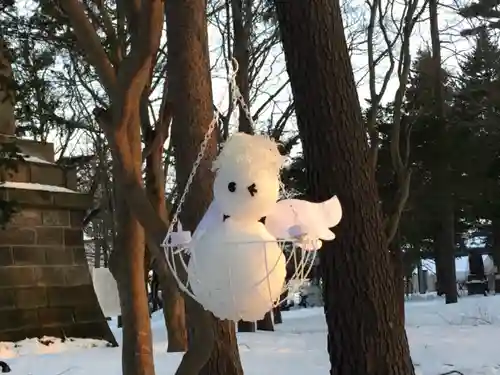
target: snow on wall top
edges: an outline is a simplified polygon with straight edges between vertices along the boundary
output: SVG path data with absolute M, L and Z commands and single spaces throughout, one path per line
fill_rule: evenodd
M 0 188 L 11 188 L 15 189 L 36 190 L 54 192 L 73 193 L 80 194 L 80 192 L 63 187 L 35 183 L 17 182 L 7 182 L 9 181 L 0 183 Z

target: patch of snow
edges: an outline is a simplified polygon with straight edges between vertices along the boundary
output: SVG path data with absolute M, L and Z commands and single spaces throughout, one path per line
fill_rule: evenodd
M 406 301 L 406 328 L 416 372 L 421 375 L 433 375 L 454 370 L 470 375 L 487 375 L 500 374 L 500 347 L 496 341 L 500 334 L 500 296 L 473 296 L 460 298 L 457 304 L 445 305 L 443 298 L 430 293 L 427 299 Z M 326 326 L 322 308 L 308 308 L 283 313 L 283 324 L 277 325 L 275 332 L 238 333 L 238 341 L 242 362 L 246 375 L 302 374 L 317 375 L 327 374 L 330 368 L 326 346 Z M 121 348 L 104 348 L 105 344 L 99 341 L 76 339 L 72 341 L 53 340 L 53 344 L 46 346 L 35 340 L 26 340 L 16 344 L 0 343 L 0 356 L 11 366 L 13 375 L 29 374 L 44 375 L 64 374 L 71 375 L 121 375 Z M 166 334 L 161 310 L 152 316 L 155 364 L 158 373 L 174 373 L 181 359 L 182 353 L 166 353 Z M 116 328 L 117 322 L 115 317 L 110 323 L 118 342 L 122 342 L 121 330 Z
M 0 358 L 5 359 L 16 358 L 34 354 L 41 355 L 74 351 L 79 349 L 102 348 L 107 347 L 107 343 L 101 340 L 85 339 L 71 339 L 63 340 L 47 336 L 40 339 L 36 338 L 28 339 L 16 343 L 6 342 L 0 342 Z
M 48 161 L 39 157 L 29 155 L 25 154 L 20 154 L 24 159 L 24 161 L 29 162 L 42 164 L 46 164 L 55 165 L 55 163 Z
M 11 188 L 15 189 L 34 190 L 57 192 L 71 193 L 80 194 L 80 192 L 63 187 L 57 186 L 34 183 L 16 182 L 11 182 L 7 181 L 5 182 L 0 182 L 0 188 Z

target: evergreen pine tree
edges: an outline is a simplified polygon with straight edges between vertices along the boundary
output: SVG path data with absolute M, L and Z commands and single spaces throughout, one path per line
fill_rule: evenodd
M 500 203 L 497 198 L 500 194 L 500 165 L 499 161 L 500 149 L 500 94 L 500 49 L 492 42 L 491 35 L 483 28 L 477 35 L 474 49 L 469 53 L 461 64 L 461 73 L 454 105 L 456 122 L 459 126 L 462 142 L 466 138 L 468 149 L 461 158 L 462 166 L 462 180 L 460 194 L 465 206 L 464 217 L 475 224 L 476 232 L 487 235 L 489 242 L 493 246 L 495 263 L 500 265 Z M 485 228 L 481 219 L 486 219 L 490 224 Z

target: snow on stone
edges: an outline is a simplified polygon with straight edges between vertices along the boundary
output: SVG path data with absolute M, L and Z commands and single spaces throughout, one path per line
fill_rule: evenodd
M 10 182 L 6 181 L 0 183 L 0 188 L 10 188 L 17 189 L 32 190 L 36 190 L 54 192 L 72 193 L 79 194 L 80 192 L 63 187 L 57 186 L 40 184 L 36 183 L 14 182 Z
M 434 294 L 416 296 L 406 304 L 406 326 L 413 360 L 418 375 L 434 375 L 455 370 L 467 375 L 500 375 L 500 346 L 496 343 L 500 333 L 500 296 L 461 297 L 457 304 L 445 305 L 444 300 Z M 245 375 L 272 375 L 279 374 L 298 375 L 306 373 L 310 375 L 327 375 L 330 369 L 326 347 L 326 326 L 322 308 L 309 308 L 282 313 L 284 322 L 276 327 L 277 332 L 238 333 L 238 342 Z M 54 375 L 58 374 L 73 375 L 121 375 L 121 348 L 104 348 L 105 344 L 94 340 L 55 341 L 50 345 L 44 345 L 32 339 L 15 344 L 0 343 L 0 357 L 10 365 L 13 375 Z M 153 315 L 152 326 L 154 334 L 154 354 L 157 373 L 173 374 L 183 354 L 166 352 L 166 334 L 162 316 L 160 312 Z M 121 330 L 116 328 L 116 320 L 109 322 L 118 340 L 121 343 Z
M 31 156 L 26 154 L 20 154 L 20 156 L 22 156 L 24 160 L 24 161 L 29 162 L 43 164 L 49 164 L 53 165 L 56 163 L 51 162 L 41 158 L 35 156 Z

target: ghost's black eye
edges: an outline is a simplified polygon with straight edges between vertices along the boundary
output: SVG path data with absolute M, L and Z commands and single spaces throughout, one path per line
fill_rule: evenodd
M 233 193 L 236 191 L 236 183 L 234 182 L 230 182 L 228 185 L 228 190 Z
M 254 183 L 247 187 L 247 188 L 252 197 L 256 194 L 257 194 L 258 190 L 257 191 L 256 184 Z

